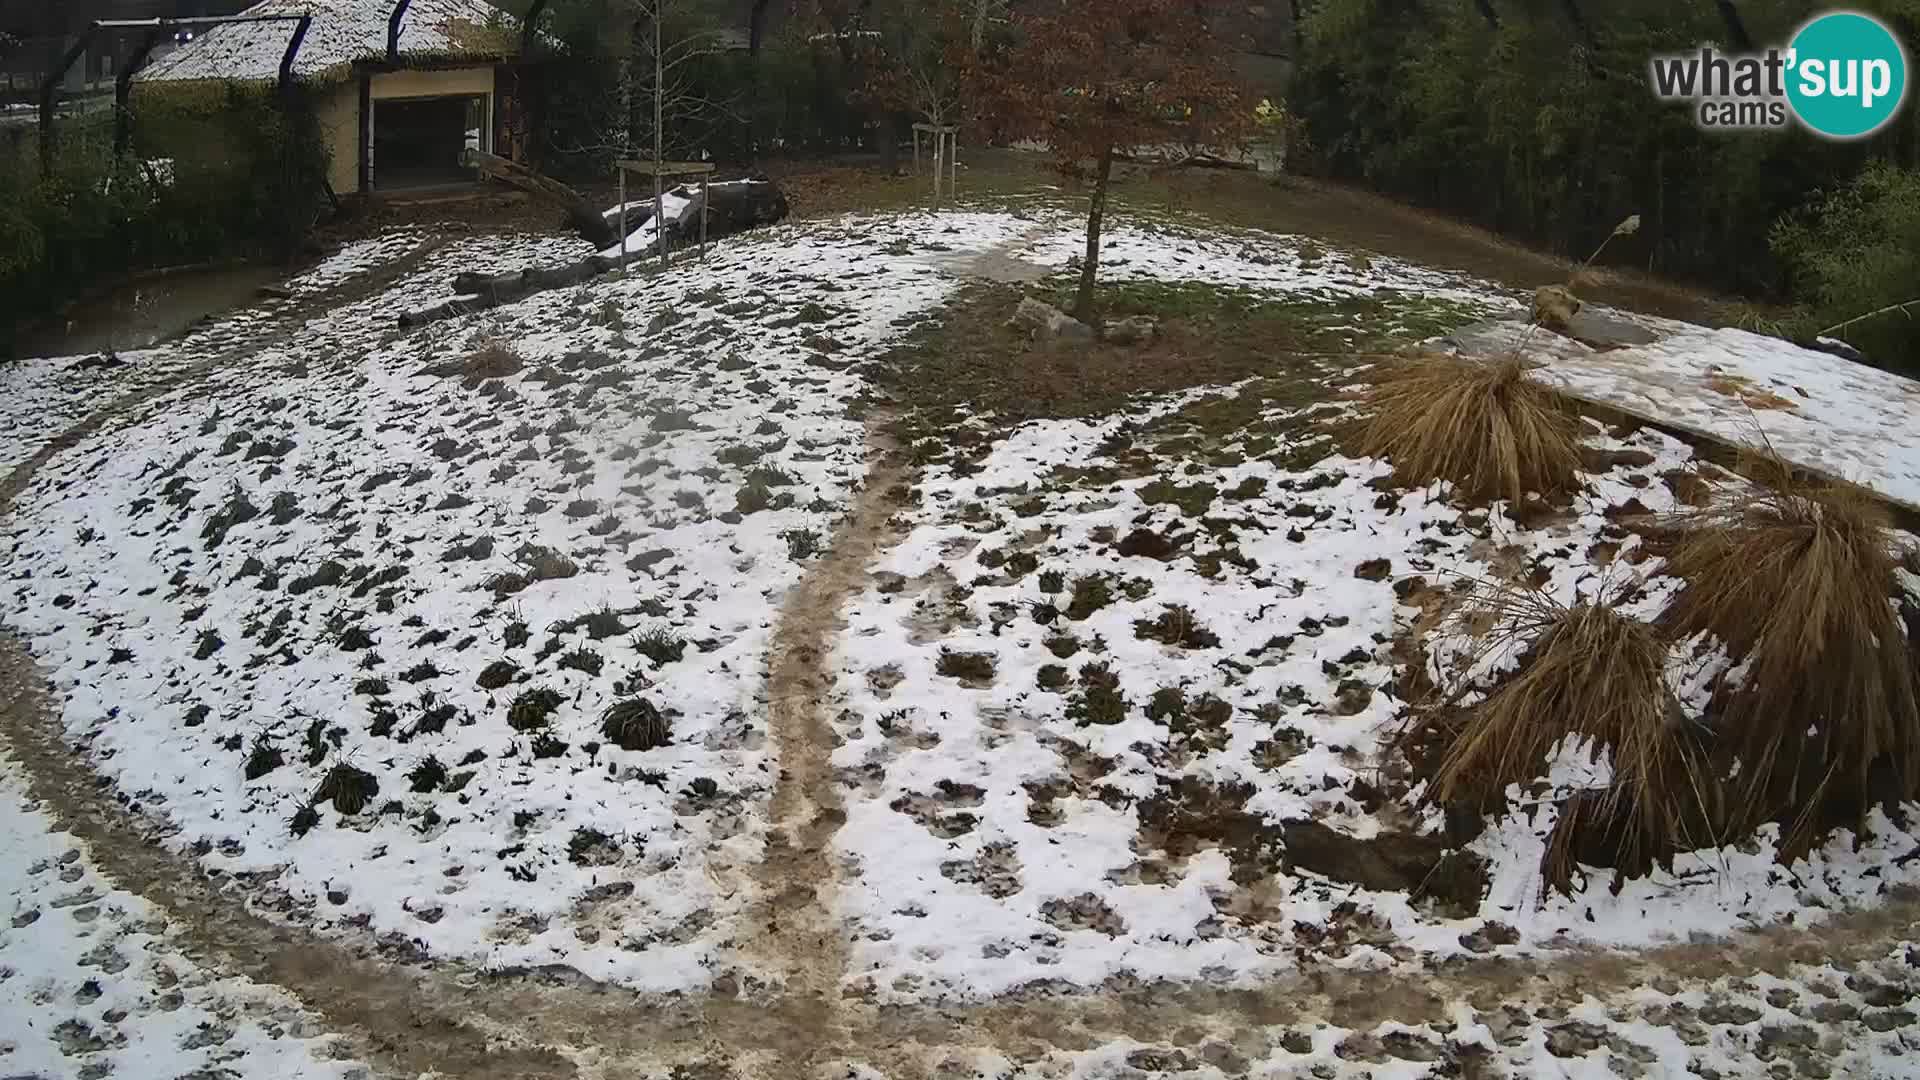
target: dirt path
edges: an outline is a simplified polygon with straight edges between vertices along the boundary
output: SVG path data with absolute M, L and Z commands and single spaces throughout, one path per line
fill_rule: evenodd
M 768 855 L 754 873 L 755 900 L 736 940 L 746 979 L 723 978 L 712 994 L 645 998 L 562 970 L 500 971 L 389 954 L 369 937 L 320 936 L 249 906 L 167 845 L 165 824 L 133 811 L 91 771 L 85 750 L 69 745 L 56 702 L 22 641 L 0 633 L 0 731 L 46 813 L 89 846 L 95 865 L 118 885 L 155 903 L 176 925 L 182 950 L 211 969 L 284 988 L 312 1009 L 366 1061 L 391 1075 L 493 1080 L 580 1077 L 734 1076 L 808 1080 L 843 1062 L 861 1062 L 893 1078 L 932 1077 L 952 1055 L 990 1048 L 1019 1061 L 1122 1039 L 1192 1047 L 1213 1041 L 1254 1054 L 1273 1029 L 1320 1023 L 1363 1029 L 1385 1021 L 1418 1024 L 1451 1020 L 1456 1002 L 1491 1010 L 1508 1003 L 1547 1006 L 1624 993 L 1667 975 L 1697 981 L 1761 971 L 1780 973 L 1799 963 L 1848 965 L 1881 959 L 1892 942 L 1920 936 L 1920 897 L 1902 893 L 1872 912 L 1841 915 L 1813 929 L 1790 927 L 1633 953 L 1577 949 L 1532 958 L 1456 960 L 1422 971 L 1350 971 L 1306 959 L 1300 972 L 1257 989 L 1231 990 L 1198 985 L 1119 986 L 1083 991 L 1038 988 L 987 1003 L 890 1006 L 842 995 L 849 945 L 838 912 L 839 870 L 833 840 L 846 815 L 831 764 L 831 660 L 845 602 L 867 582 L 869 569 L 891 541 L 892 495 L 910 472 L 871 422 L 867 478 L 837 536 L 787 598 L 773 635 L 767 675 L 770 724 L 782 767 L 771 798 Z M 53 440 L 0 484 L 0 517 L 52 456 L 242 355 L 237 345 L 154 386 L 137 389 Z

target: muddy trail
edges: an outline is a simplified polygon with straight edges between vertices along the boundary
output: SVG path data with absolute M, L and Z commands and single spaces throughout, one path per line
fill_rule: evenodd
M 484 1080 L 562 1077 L 811 1077 L 856 1062 L 894 1078 L 933 1077 L 955 1056 L 989 1048 L 1020 1062 L 1121 1040 L 1181 1046 L 1220 1045 L 1245 1058 L 1256 1055 L 1285 1029 L 1322 1024 L 1359 1029 L 1390 1021 L 1413 1025 L 1449 1021 L 1458 1002 L 1489 1011 L 1510 1003 L 1551 1006 L 1621 994 L 1668 977 L 1696 982 L 1815 964 L 1849 965 L 1883 959 L 1892 943 L 1920 934 L 1920 896 L 1898 894 L 1874 911 L 1839 915 L 1815 928 L 1783 927 L 1723 939 L 1630 952 L 1571 949 L 1529 957 L 1465 959 L 1416 969 L 1350 970 L 1307 956 L 1299 972 L 1255 989 L 1119 982 L 1090 990 L 1038 985 L 993 1001 L 888 1005 L 845 994 L 849 932 L 839 919 L 835 836 L 844 820 L 828 701 L 843 609 L 895 538 L 889 523 L 911 471 L 873 418 L 868 425 L 867 476 L 837 534 L 786 599 L 773 634 L 767 672 L 769 722 L 781 766 L 771 799 L 768 850 L 754 878 L 754 900 L 734 934 L 735 960 L 704 994 L 647 997 L 590 980 L 569 969 L 487 970 L 385 947 L 370 935 L 317 935 L 284 917 L 254 908 L 166 841 L 170 831 L 91 771 L 87 746 L 69 743 L 46 679 L 19 638 L 0 633 L 0 731 L 47 815 L 88 845 L 94 864 L 121 888 L 144 896 L 173 919 L 181 949 L 212 970 L 283 988 L 311 1009 L 365 1061 L 384 1074 Z M 48 443 L 0 484 L 0 516 L 52 457 L 267 342 L 259 336 L 115 401 Z M 274 323 L 278 334 L 298 328 L 292 316 Z

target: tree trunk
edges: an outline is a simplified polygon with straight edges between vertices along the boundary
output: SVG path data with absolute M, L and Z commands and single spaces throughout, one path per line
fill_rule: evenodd
M 530 269 L 501 274 L 466 272 L 455 275 L 451 282 L 455 296 L 424 309 L 399 312 L 399 325 L 405 329 L 510 303 L 541 291 L 578 285 L 620 267 L 618 257 L 593 255 L 561 267 Z M 684 245 L 688 233 L 696 234 L 704 218 L 711 238 L 720 238 L 777 223 L 789 214 L 789 206 L 780 187 L 766 180 L 726 181 L 709 185 L 704 204 L 673 223 L 655 223 L 656 244 L 677 238 Z M 634 249 L 640 257 L 648 257 L 658 248 L 650 247 Z M 637 229 L 649 219 L 644 217 L 628 224 Z
M 749 56 L 757 62 L 764 42 L 766 19 L 771 0 L 754 0 L 749 15 Z
M 744 111 L 743 124 L 745 129 L 747 154 L 750 160 L 758 162 L 760 142 L 759 106 L 764 92 L 765 73 L 761 54 L 764 42 L 766 19 L 771 0 L 754 0 L 749 17 L 749 58 L 750 78 L 749 99 Z
M 1088 220 L 1086 250 L 1073 312 L 1075 317 L 1090 325 L 1094 324 L 1094 293 L 1099 259 L 1101 231 L 1115 150 L 1109 145 L 1101 154 L 1091 196 Z
M 467 150 L 463 157 L 463 164 L 532 194 L 564 209 L 571 224 L 582 238 L 602 249 L 618 242 L 615 228 L 607 222 L 603 213 L 570 188 L 525 166 L 483 151 Z
M 1741 16 L 1732 0 L 1716 0 L 1716 5 L 1729 36 L 1729 43 L 1734 49 L 1745 52 L 1754 51 L 1754 44 Z

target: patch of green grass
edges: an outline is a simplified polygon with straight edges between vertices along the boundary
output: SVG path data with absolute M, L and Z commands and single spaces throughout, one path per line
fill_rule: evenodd
M 936 672 L 943 676 L 959 679 L 963 682 L 984 684 L 993 682 L 996 670 L 995 654 L 988 652 L 966 652 L 942 648 L 936 663 Z
M 1104 662 L 1091 662 L 1080 668 L 1079 689 L 1069 700 L 1066 716 L 1079 724 L 1115 725 L 1125 720 L 1128 704 L 1120 688 L 1119 676 Z
M 1071 620 L 1082 621 L 1113 602 L 1114 596 L 1111 580 L 1105 575 L 1092 574 L 1074 578 L 1071 597 L 1065 613 Z
M 1167 606 L 1156 620 L 1135 620 L 1134 629 L 1136 638 L 1157 641 L 1169 646 L 1191 649 L 1216 648 L 1221 644 L 1219 638 L 1204 626 L 1190 608 L 1176 604 Z
M 642 632 L 633 639 L 634 648 L 652 661 L 656 667 L 681 660 L 685 652 L 686 642 L 669 629 L 657 627 Z
M 1209 509 L 1218 494 L 1218 488 L 1209 483 L 1197 483 L 1189 485 L 1179 485 L 1163 477 L 1155 480 L 1139 489 L 1138 493 L 1142 501 L 1150 505 L 1174 505 L 1187 517 L 1199 517 Z
M 818 532 L 811 529 L 792 529 L 783 531 L 779 535 L 788 545 L 789 556 L 795 561 L 803 561 L 819 554 L 822 549 L 822 541 Z
M 580 671 L 592 677 L 599 677 L 604 667 L 604 661 L 600 654 L 584 647 L 577 647 L 563 654 L 557 663 L 560 668 Z
M 510 727 L 517 731 L 527 731 L 545 727 L 550 721 L 551 714 L 564 702 L 564 698 L 556 691 L 543 686 L 530 689 L 518 695 L 509 707 L 507 719 Z

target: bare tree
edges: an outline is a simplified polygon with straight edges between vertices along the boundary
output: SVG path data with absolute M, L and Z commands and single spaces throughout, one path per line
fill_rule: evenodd
M 725 34 L 705 18 L 709 7 L 690 0 L 608 0 L 592 36 L 601 51 L 598 56 L 578 58 L 587 63 L 612 67 L 613 82 L 586 122 L 577 126 L 583 133 L 570 144 L 555 147 L 567 153 L 632 158 L 637 150 L 648 150 L 655 158 L 698 157 L 704 151 L 699 134 L 728 119 L 737 119 L 737 99 L 715 96 L 699 77 L 700 62 L 725 50 Z

